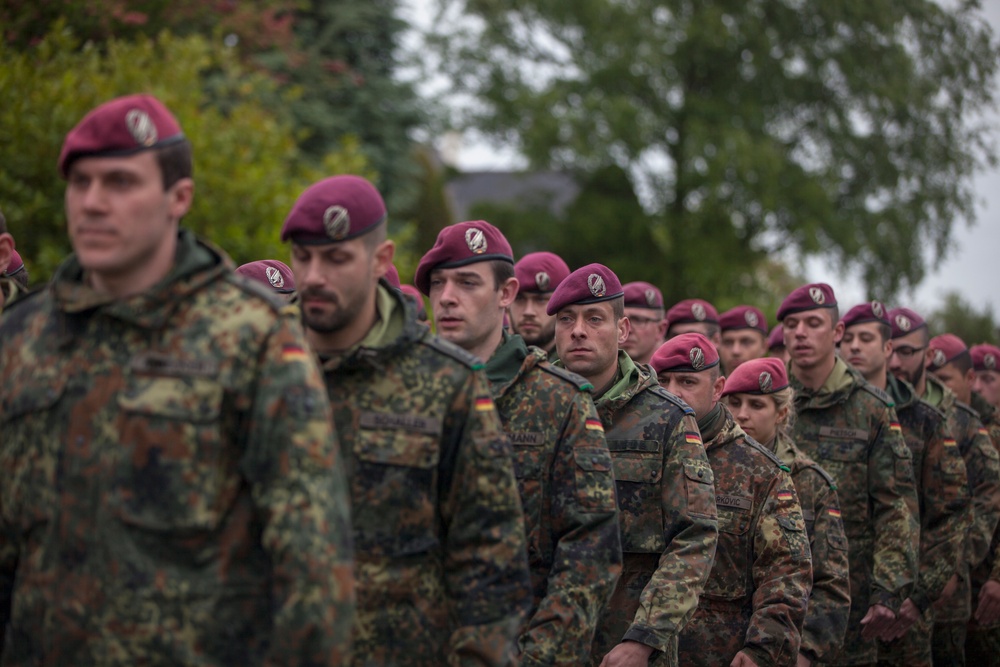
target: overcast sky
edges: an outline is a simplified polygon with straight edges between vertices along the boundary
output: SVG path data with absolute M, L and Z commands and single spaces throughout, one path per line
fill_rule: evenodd
M 921 312 L 931 312 L 940 305 L 945 294 L 956 291 L 977 310 L 990 306 L 995 316 L 1000 319 L 1000 169 L 980 173 L 974 180 L 977 200 L 977 223 L 971 227 L 959 221 L 953 231 L 954 247 L 938 269 L 930 274 L 912 295 L 901 295 L 899 301 Z M 522 168 L 525 164 L 516 154 L 484 144 L 466 135 L 458 152 L 458 166 L 465 171 Z M 839 302 L 848 307 L 863 300 L 865 296 L 862 286 L 850 277 L 840 275 L 823 260 L 812 260 L 805 266 L 809 280 L 829 282 L 836 288 Z M 403 0 L 403 11 L 408 20 L 420 25 L 429 20 L 426 0 Z M 996 35 L 1000 33 L 1000 0 L 984 0 L 984 12 Z M 1000 131 L 1000 113 L 993 112 L 991 118 Z

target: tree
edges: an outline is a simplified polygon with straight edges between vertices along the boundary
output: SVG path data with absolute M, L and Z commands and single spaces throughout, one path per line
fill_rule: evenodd
M 65 134 L 93 107 L 116 96 L 140 91 L 155 94 L 173 111 L 194 147 L 195 203 L 184 224 L 219 244 L 239 263 L 267 257 L 285 258 L 289 252 L 279 242 L 280 226 L 299 194 L 311 183 L 332 172 L 371 174 L 356 142 L 347 138 L 338 151 L 323 156 L 321 167 L 314 167 L 299 150 L 291 122 L 261 107 L 257 99 L 276 94 L 272 80 L 244 72 L 228 49 L 197 36 L 178 38 L 165 32 L 155 39 L 140 37 L 134 42 L 107 41 L 102 48 L 81 44 L 66 28 L 59 26 L 34 46 L 20 52 L 0 41 L 0 133 L 0 205 L 34 279 L 46 279 L 69 248 L 64 229 L 63 188 L 55 167 Z M 218 97 L 228 101 L 224 111 L 210 102 Z M 211 79 L 211 96 L 205 78 Z
M 474 96 L 462 119 L 501 141 L 513 143 L 537 166 L 592 172 L 612 164 L 626 170 L 653 221 L 653 233 L 661 252 L 659 283 L 711 298 L 727 276 L 756 269 L 789 249 L 800 256 L 826 255 L 841 269 L 861 274 L 870 291 L 888 296 L 919 283 L 928 269 L 946 253 L 956 220 L 975 220 L 970 176 L 981 167 L 994 164 L 991 134 L 975 118 L 992 104 L 1000 47 L 982 18 L 978 0 L 963 0 L 943 6 L 934 0 L 874 1 L 822 0 L 729 2 L 722 0 L 439 0 L 441 12 L 431 39 L 458 93 Z
M 991 307 L 987 305 L 982 311 L 978 311 L 959 294 L 955 292 L 946 294 L 942 306 L 928 318 L 929 327 L 932 333 L 937 334 L 946 332 L 955 334 L 970 346 L 984 342 L 996 345 L 1000 342 L 1000 330 Z

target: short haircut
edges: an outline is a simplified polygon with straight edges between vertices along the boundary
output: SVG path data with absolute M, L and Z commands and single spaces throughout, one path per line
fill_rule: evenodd
M 491 265 L 495 283 L 494 287 L 496 291 L 511 278 L 515 277 L 514 265 L 508 261 L 502 260 L 492 260 Z
M 611 303 L 613 311 L 613 315 L 616 322 L 625 316 L 624 309 L 624 295 L 611 299 Z
M 971 356 L 969 350 L 965 350 L 949 361 L 948 363 L 952 365 L 963 375 L 967 374 L 973 367 Z
M 189 140 L 185 139 L 177 143 L 162 148 L 156 149 L 155 154 L 157 162 L 161 170 L 164 190 L 167 190 L 180 180 L 186 178 L 191 178 L 193 174 L 193 167 L 192 148 Z
M 364 241 L 365 246 L 369 253 L 373 253 L 376 247 L 387 239 L 387 225 L 385 219 L 370 230 L 363 234 L 362 238 Z
M 891 339 L 891 328 L 889 325 L 882 322 L 879 322 L 878 330 L 881 337 L 883 344 Z
M 706 325 L 707 336 L 705 337 L 712 338 L 716 336 L 721 335 L 721 327 L 719 324 L 708 322 Z

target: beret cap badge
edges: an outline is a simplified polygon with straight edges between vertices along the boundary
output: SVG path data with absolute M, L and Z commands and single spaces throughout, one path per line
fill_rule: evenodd
M 535 282 L 538 290 L 543 292 L 548 290 L 549 284 L 550 286 L 551 279 L 548 273 L 544 271 L 540 271 L 535 274 Z
M 158 135 L 157 130 L 148 113 L 140 109 L 133 109 L 127 112 L 125 120 L 130 134 L 138 144 L 145 147 L 149 147 L 155 145 L 158 139 Z
M 657 297 L 656 292 L 652 289 L 645 289 L 644 294 L 647 304 L 652 307 L 657 305 Z
M 933 364 L 938 367 L 943 367 L 947 362 L 947 358 L 944 351 L 940 349 L 935 349 L 933 356 Z
M 772 377 L 770 373 L 765 371 L 760 374 L 758 378 L 758 382 L 761 392 L 766 393 L 770 393 L 773 387 L 773 381 Z
M 911 321 L 906 316 L 902 315 L 896 315 L 895 322 L 898 328 L 902 331 L 908 331 L 911 329 L 912 325 Z
M 987 369 L 992 370 L 997 370 L 997 360 L 995 354 L 987 353 L 984 357 L 984 365 Z
M 345 207 L 338 205 L 331 205 L 325 211 L 323 217 L 323 223 L 325 231 L 328 237 L 333 240 L 340 240 L 346 237 L 350 229 L 350 215 L 348 211 Z
M 596 297 L 603 297 L 606 293 L 606 285 L 603 277 L 595 273 L 593 273 L 588 276 L 587 283 L 591 294 Z
M 271 285 L 276 288 L 279 289 L 284 287 L 284 280 L 280 272 L 275 267 L 268 266 L 265 270 L 266 277 Z
M 477 228 L 473 227 L 466 230 L 465 235 L 465 239 L 467 246 L 472 253 L 477 254 L 483 254 L 487 250 L 488 244 L 484 232 Z
M 689 358 L 692 368 L 696 370 L 701 370 L 705 365 L 705 357 L 704 353 L 700 347 L 693 347 L 689 353 Z
M 872 300 L 871 305 L 872 311 L 876 318 L 885 318 L 885 310 L 883 304 L 876 300 Z
M 706 310 L 704 306 L 700 303 L 694 303 L 691 307 L 692 315 L 699 321 L 703 321 L 706 317 Z
M 756 328 L 759 323 L 759 319 L 755 312 L 751 310 L 747 310 L 744 315 L 746 323 L 751 327 Z
M 825 296 L 820 288 L 816 287 L 811 287 L 809 290 L 809 294 L 814 303 L 821 305 L 825 303 Z

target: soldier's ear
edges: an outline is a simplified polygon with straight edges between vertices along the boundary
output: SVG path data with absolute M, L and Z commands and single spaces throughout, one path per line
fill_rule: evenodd
M 517 295 L 519 287 L 519 282 L 516 277 L 510 277 L 500 287 L 500 305 L 505 309 L 513 303 Z
M 391 240 L 384 240 L 376 246 L 373 254 L 374 258 L 374 269 L 376 277 L 382 277 L 387 273 L 393 261 L 395 248 L 395 243 Z
M 12 235 L 8 233 L 2 233 L 0 236 L 0 273 L 3 273 L 10 262 L 15 248 L 14 240 Z

